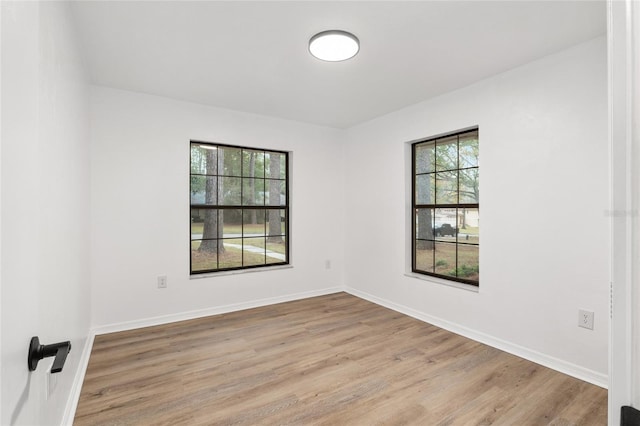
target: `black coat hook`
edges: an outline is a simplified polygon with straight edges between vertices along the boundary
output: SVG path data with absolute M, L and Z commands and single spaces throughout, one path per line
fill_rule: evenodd
M 35 336 L 31 338 L 28 355 L 28 367 L 30 371 L 36 370 L 39 361 L 44 358 L 47 357 L 55 356 L 54 362 L 51 369 L 51 373 L 56 373 L 61 372 L 67 357 L 67 356 L 71 349 L 71 345 L 70 341 L 61 342 L 48 345 L 41 345 L 38 337 Z

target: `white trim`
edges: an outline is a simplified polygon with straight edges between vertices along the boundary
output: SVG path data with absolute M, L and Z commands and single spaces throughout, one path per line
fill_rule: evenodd
M 94 331 L 90 331 L 85 343 L 77 371 L 76 372 L 61 423 L 61 425 L 72 425 L 73 423 L 80 396 L 83 383 L 92 350 L 95 335 Z
M 503 340 L 460 325 L 390 301 L 347 286 L 345 292 L 417 319 L 498 349 L 552 369 L 598 386 L 607 388 L 608 378 L 606 374 L 599 373 L 574 364 Z
M 208 308 L 154 317 L 99 326 L 92 328 L 93 335 L 98 335 L 170 323 L 238 311 L 264 306 L 330 294 L 344 291 L 343 287 L 337 286 L 323 289 L 268 298 L 261 299 L 233 304 Z
M 222 277 L 231 275 L 235 275 L 248 273 L 263 272 L 286 269 L 292 269 L 294 266 L 291 264 L 284 265 L 266 266 L 265 267 L 242 269 L 221 271 L 215 272 L 211 272 L 199 274 L 189 275 L 188 280 L 194 280 L 206 278 L 211 278 Z
M 640 4 L 636 1 L 627 3 L 628 27 L 627 52 L 628 56 L 627 69 L 628 101 L 627 106 L 628 128 L 632 154 L 632 181 L 631 185 L 632 225 L 632 279 L 630 291 L 631 295 L 629 302 L 629 308 L 631 312 L 630 325 L 631 335 L 630 340 L 631 352 L 630 356 L 631 362 L 631 407 L 640 408 L 640 313 L 638 309 L 640 305 L 640 220 L 638 213 L 640 209 L 640 83 L 637 77 L 640 70 L 640 56 L 638 52 L 640 45 Z
M 405 276 L 412 278 L 418 279 L 436 284 L 448 286 L 472 292 L 479 293 L 480 291 L 479 286 L 452 281 L 424 274 L 420 274 L 412 272 L 405 272 Z
M 610 259 L 611 267 L 611 315 L 609 327 L 609 390 L 608 397 L 609 425 L 616 425 L 620 423 L 620 406 L 631 404 L 634 375 L 632 337 L 633 319 L 633 302 L 634 287 L 637 288 L 638 267 L 635 256 L 639 224 L 637 213 L 633 210 L 638 204 L 638 188 L 636 167 L 638 163 L 638 146 L 632 137 L 632 127 L 633 49 L 632 29 L 634 24 L 631 13 L 633 0 L 607 0 L 607 10 L 609 125 L 609 141 L 610 155 L 609 160 L 611 197 L 610 201 L 611 219 Z

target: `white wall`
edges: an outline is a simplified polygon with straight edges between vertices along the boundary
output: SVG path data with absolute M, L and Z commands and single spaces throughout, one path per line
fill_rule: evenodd
M 231 111 L 118 90 L 96 87 L 92 93 L 91 203 L 92 211 L 91 273 L 92 277 L 92 319 L 94 327 L 126 327 L 204 314 L 334 290 L 342 285 L 343 255 L 343 154 L 339 131 L 332 129 Z M 263 148 L 292 151 L 291 200 L 291 245 L 293 268 L 195 279 L 189 278 L 189 139 Z M 168 289 L 157 290 L 157 275 L 168 276 Z M 325 269 L 325 260 L 331 260 L 332 269 Z
M 405 311 L 606 386 L 607 369 L 609 252 L 607 110 L 606 41 L 600 38 L 568 50 L 350 129 L 346 145 L 346 233 L 345 282 L 356 293 Z M 480 126 L 481 196 L 480 292 L 468 291 L 403 275 L 408 257 L 406 246 L 410 199 L 405 196 L 410 165 L 405 158 L 406 142 L 476 125 Z M 595 329 L 591 331 L 576 327 L 579 308 L 595 311 Z
M 66 4 L 57 3 L 2 2 L 2 69 L 1 248 L 2 314 L 1 318 L 2 362 L 2 408 L 0 424 L 61 424 L 84 348 L 89 326 L 89 250 L 88 90 Z M 36 335 L 46 344 L 71 339 L 72 350 L 61 373 L 56 374 L 57 384 L 50 397 L 46 398 L 45 377 L 53 358 L 42 360 L 36 371 L 31 373 L 27 369 L 27 351 L 30 338 Z

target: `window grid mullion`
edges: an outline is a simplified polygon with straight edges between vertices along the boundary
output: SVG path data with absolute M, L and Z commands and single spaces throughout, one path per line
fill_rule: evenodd
M 437 192 L 438 172 L 437 168 L 438 160 L 438 152 L 437 148 L 438 144 L 437 139 L 434 143 L 434 154 L 433 170 L 434 174 L 433 195 L 434 205 L 437 205 Z M 432 245 L 432 262 L 431 267 L 433 273 L 436 273 L 436 249 L 435 222 L 435 218 L 436 210 L 437 209 L 433 208 L 433 214 L 431 220 L 432 235 L 431 236 L 433 240 Z
M 217 226 L 216 233 L 216 269 L 220 268 L 220 244 L 221 234 L 223 237 L 223 229 L 221 232 L 220 227 L 224 225 L 221 223 L 220 216 L 220 210 L 216 210 L 216 222 Z M 219 192 L 219 188 L 217 186 L 216 189 L 216 197 Z M 203 231 L 204 233 L 204 228 Z
M 241 266 L 245 267 L 245 261 L 244 238 L 244 212 L 243 208 L 244 200 L 244 156 L 245 150 L 241 148 L 240 153 L 240 215 L 240 220 L 241 226 L 240 230 L 241 254 Z
M 416 218 L 416 202 L 415 198 L 416 186 L 416 180 L 417 178 L 415 174 L 416 167 L 416 163 L 415 159 L 416 155 L 416 149 L 417 145 L 413 143 L 412 148 L 411 163 L 412 175 L 412 179 L 411 186 L 412 184 L 411 198 L 412 212 L 411 231 L 412 253 L 412 270 L 416 270 L 416 255 L 415 257 L 416 249 L 416 238 L 417 238 L 415 226 Z
M 457 188 L 456 192 L 457 200 L 457 205 L 460 206 L 460 172 L 459 168 L 460 164 L 460 148 L 459 144 L 460 142 L 460 135 L 457 135 L 456 140 L 456 163 L 457 169 L 456 173 L 457 179 Z M 459 259 L 458 240 L 459 232 L 456 232 L 456 236 L 455 255 L 455 272 L 456 278 L 458 278 L 459 270 Z M 454 228 L 458 230 L 458 207 L 456 207 L 455 212 L 455 221 Z

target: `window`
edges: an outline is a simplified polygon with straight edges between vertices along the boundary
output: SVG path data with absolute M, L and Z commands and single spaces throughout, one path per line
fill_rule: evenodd
M 478 129 L 475 129 L 417 142 L 412 145 L 412 213 L 412 271 L 418 273 L 479 286 L 479 148 Z
M 289 264 L 288 153 L 192 141 L 190 148 L 190 273 L 195 274 L 227 270 L 235 270 Z

